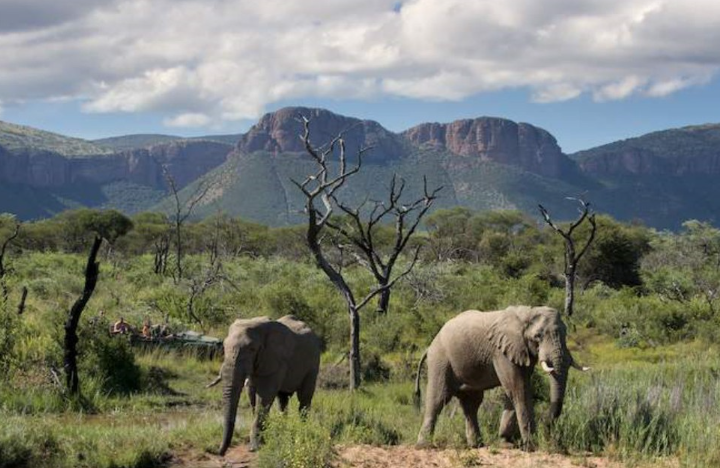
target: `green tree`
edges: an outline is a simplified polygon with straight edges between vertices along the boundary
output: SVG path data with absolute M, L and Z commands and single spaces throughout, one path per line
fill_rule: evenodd
M 584 288 L 596 280 L 616 289 L 623 286 L 639 286 L 642 282 L 640 272 L 641 260 L 650 250 L 651 233 L 647 228 L 620 223 L 605 215 L 597 217 L 598 232 L 582 263 L 578 267 L 578 276 Z M 580 231 L 587 231 L 587 226 Z

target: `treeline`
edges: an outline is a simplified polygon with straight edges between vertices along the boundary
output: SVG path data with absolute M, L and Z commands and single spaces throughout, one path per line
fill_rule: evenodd
M 581 292 L 596 285 L 618 290 L 627 288 L 632 296 L 653 296 L 667 304 L 690 304 L 713 317 L 720 305 L 720 230 L 705 222 L 687 221 L 680 232 L 657 231 L 637 223 L 623 223 L 604 215 L 598 215 L 596 238 L 578 268 L 577 285 Z M 434 211 L 423 222 L 424 229 L 411 242 L 422 245 L 420 263 L 426 265 L 454 263 L 491 267 L 497 276 L 513 279 L 530 278 L 544 287 L 559 288 L 563 285 L 562 239 L 537 219 L 517 211 L 473 212 L 465 207 Z M 181 226 L 180 239 L 183 255 L 206 257 L 208 265 L 220 259 L 244 257 L 255 258 L 273 258 L 311 263 L 303 225 L 274 228 L 219 214 L 200 221 L 188 222 Z M 22 251 L 80 253 L 86 252 L 93 236 L 82 220 L 94 211 L 84 209 L 62 213 L 54 218 L 22 224 L 15 238 L 7 246 L 7 256 L 22 255 Z M 159 213 L 142 213 L 132 217 L 133 229 L 110 245 L 106 245 L 104 254 L 126 259 L 146 255 L 153 256 L 155 273 L 173 274 L 178 239 L 171 218 Z M 333 263 L 351 269 L 359 260 L 351 245 L 344 245 L 329 234 L 322 240 L 329 245 Z M 393 226 L 379 224 L 375 237 L 379 250 L 392 248 Z M 11 216 L 0 216 L 0 243 L 14 233 L 16 223 Z M 589 226 L 582 226 L 578 233 L 580 240 L 589 233 Z

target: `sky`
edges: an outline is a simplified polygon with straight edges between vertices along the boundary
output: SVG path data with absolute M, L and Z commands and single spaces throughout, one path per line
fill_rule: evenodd
M 88 139 L 134 133 L 163 133 L 187 136 L 244 132 L 263 114 L 285 106 L 300 105 L 326 108 L 338 113 L 375 120 L 391 130 L 400 131 L 425 121 L 448 122 L 461 118 L 493 116 L 531 123 L 551 131 L 567 153 L 665 128 L 720 121 L 720 0 L 701 0 L 303 0 L 0 0 L 0 119 Z

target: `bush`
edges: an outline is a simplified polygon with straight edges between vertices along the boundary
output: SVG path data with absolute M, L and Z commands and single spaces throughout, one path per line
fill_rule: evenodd
M 264 443 L 259 454 L 259 468 L 321 468 L 329 466 L 332 455 L 332 443 L 329 431 L 320 424 L 310 418 L 305 418 L 294 412 L 289 412 L 288 414 L 272 413 L 268 417 L 263 435 Z
M 135 356 L 129 342 L 125 336 L 112 336 L 108 334 L 106 327 L 99 326 L 85 328 L 80 335 L 80 343 L 82 356 L 80 360 L 81 372 L 85 375 L 91 375 L 101 380 L 102 390 L 110 394 L 128 394 L 141 390 L 142 376 L 141 369 L 135 361 Z
M 15 364 L 17 359 L 16 344 L 22 332 L 22 324 L 21 317 L 6 304 L 0 304 L 0 333 L 0 378 L 5 379 L 8 375 Z

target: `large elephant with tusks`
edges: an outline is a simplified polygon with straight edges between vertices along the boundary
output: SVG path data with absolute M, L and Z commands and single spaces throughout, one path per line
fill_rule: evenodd
M 321 341 L 308 325 L 289 314 L 275 321 L 265 317 L 236 320 L 230 327 L 228 335 L 224 342 L 224 360 L 221 371 L 223 386 L 224 424 L 223 438 L 219 453 L 224 456 L 232 440 L 239 400 L 246 378 L 251 381 L 259 403 L 251 429 L 250 440 L 250 450 L 257 450 L 259 443 L 259 434 L 265 415 L 277 397 L 281 411 L 285 411 L 290 397 L 294 394 L 298 396 L 300 411 L 309 409 L 314 394 L 320 363 Z
M 505 403 L 500 425 L 500 436 L 509 441 L 515 437 L 519 428 L 524 448 L 530 448 L 535 425 L 530 378 L 537 362 L 550 377 L 550 417 L 552 421 L 560 415 L 565 394 L 569 367 L 587 370 L 575 362 L 566 344 L 566 327 L 555 309 L 543 307 L 513 306 L 501 311 L 483 312 L 472 310 L 464 312 L 448 321 L 437 334 L 419 364 L 416 382 L 416 401 L 420 397 L 419 377 L 423 360 L 428 359 L 428 376 L 424 420 L 417 440 L 418 446 L 424 446 L 432 436 L 439 413 L 452 397 L 457 397 L 465 415 L 467 444 L 472 447 L 481 445 L 477 413 L 486 390 L 502 385 L 505 393 Z

